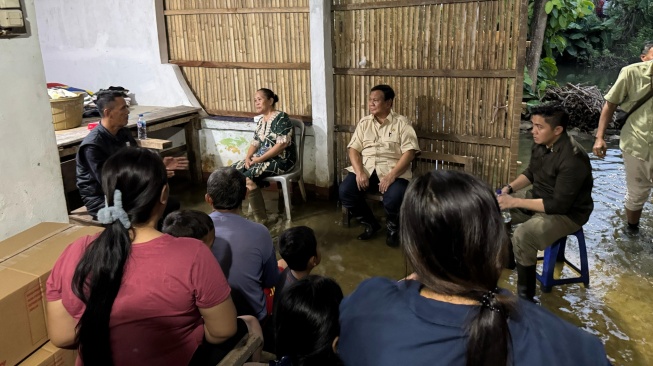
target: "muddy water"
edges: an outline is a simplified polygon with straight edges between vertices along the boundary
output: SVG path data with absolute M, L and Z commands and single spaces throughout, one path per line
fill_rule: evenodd
M 543 306 L 570 322 L 603 339 L 611 362 L 616 365 L 653 365 L 653 218 L 648 204 L 645 208 L 639 237 L 630 238 L 621 232 L 624 219 L 623 203 L 624 185 L 624 174 L 621 154 L 616 143 L 611 143 L 606 158 L 602 160 L 592 158 L 595 187 L 593 193 L 595 208 L 590 220 L 584 227 L 590 270 L 590 289 L 576 284 L 556 287 L 548 294 L 537 293 Z M 350 229 L 339 226 L 341 214 L 335 203 L 311 200 L 307 203 L 295 202 L 292 225 L 307 225 L 315 230 L 322 254 L 322 262 L 313 272 L 333 277 L 340 283 L 346 293 L 350 293 L 364 279 L 374 276 L 384 276 L 397 279 L 404 277 L 408 271 L 400 250 L 386 247 L 384 233 L 368 243 L 354 239 L 363 230 L 354 220 Z M 187 189 L 173 186 L 173 192 L 184 192 L 180 197 L 185 208 L 197 208 L 209 212 L 209 207 L 203 201 L 203 188 Z M 527 164 L 530 153 L 530 135 L 522 135 L 519 160 Z M 276 192 L 266 191 L 265 195 L 268 213 L 280 212 Z M 505 270 L 501 286 L 514 290 L 517 274 Z M 566 256 L 573 261 L 578 259 L 577 245 L 570 238 Z M 277 236 L 288 224 L 279 219 L 277 223 L 270 226 L 273 236 Z M 590 152 L 593 141 L 579 139 Z M 375 206 L 378 215 L 382 216 L 382 206 Z M 572 274 L 566 268 L 562 274 Z

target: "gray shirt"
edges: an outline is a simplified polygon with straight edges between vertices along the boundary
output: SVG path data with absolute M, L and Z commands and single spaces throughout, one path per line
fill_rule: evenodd
M 261 320 L 267 316 L 263 289 L 273 287 L 278 280 L 279 274 L 274 247 L 270 233 L 265 226 L 248 220 L 236 214 L 216 212 L 210 214 L 215 226 L 216 237 L 212 250 L 224 273 L 232 290 L 232 296 L 239 315 L 252 315 Z

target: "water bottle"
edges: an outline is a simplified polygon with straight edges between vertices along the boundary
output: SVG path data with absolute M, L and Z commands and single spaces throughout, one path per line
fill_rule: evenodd
M 510 223 L 512 219 L 510 214 L 509 209 L 507 210 L 502 210 L 501 213 L 503 220 L 503 221 L 505 224 Z M 497 189 L 496 192 L 497 195 L 501 195 L 502 193 L 502 189 Z
M 147 138 L 146 122 L 143 116 L 143 114 L 139 114 L 138 120 L 137 123 L 137 138 L 140 140 L 148 139 Z

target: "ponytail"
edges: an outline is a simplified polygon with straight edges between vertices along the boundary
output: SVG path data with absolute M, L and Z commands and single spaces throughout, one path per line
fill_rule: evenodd
M 77 326 L 76 340 L 79 345 L 79 351 L 84 365 L 113 365 L 110 337 L 109 324 L 112 307 L 120 288 L 124 272 L 124 268 L 131 249 L 131 242 L 128 231 L 119 220 L 107 225 L 104 231 L 87 248 L 76 268 L 73 278 L 73 293 L 83 301 L 86 306 Z
M 508 326 L 508 316 L 514 312 L 515 306 L 514 297 L 507 295 L 494 292 L 497 290 L 485 293 L 480 299 L 481 305 L 479 311 L 468 324 L 467 330 L 469 337 L 467 347 L 467 366 L 482 366 L 509 365 L 511 349 L 511 338 Z
M 478 312 L 472 312 L 465 331 L 468 338 L 466 364 L 470 366 L 502 366 L 511 364 L 511 337 L 508 325 L 508 316 L 515 317 L 516 301 L 513 295 L 499 291 L 496 287 L 501 275 L 503 260 L 507 252 L 507 233 L 500 214 L 500 209 L 494 193 L 487 184 L 474 176 L 460 171 L 438 170 L 414 179 L 406 191 L 400 213 L 400 228 L 401 244 L 407 259 L 424 286 L 434 293 L 460 297 L 482 303 Z

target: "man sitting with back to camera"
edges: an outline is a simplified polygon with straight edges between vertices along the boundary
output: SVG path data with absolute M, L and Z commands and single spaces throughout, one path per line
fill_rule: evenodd
M 531 108 L 532 133 L 534 142 L 529 166 L 514 180 L 502 189 L 501 193 L 497 198 L 501 209 L 510 209 L 513 223 L 522 224 L 515 229 L 512 242 L 518 275 L 518 284 L 517 288 L 519 297 L 534 302 L 536 278 L 537 251 L 546 249 L 559 239 L 577 231 L 587 222 L 593 209 L 593 201 L 591 195 L 593 185 L 592 170 L 588 155 L 580 144 L 566 132 L 569 116 L 562 105 L 551 103 Z M 532 184 L 532 189 L 524 189 Z
M 107 159 L 121 149 L 127 146 L 139 146 L 127 126 L 130 109 L 125 100 L 125 93 L 118 91 L 101 91 L 96 94 L 96 104 L 101 117 L 100 123 L 84 138 L 79 147 L 76 158 L 76 184 L 78 188 L 83 202 L 89 214 L 95 219 L 98 211 L 105 206 L 105 199 L 102 187 L 102 167 Z M 169 177 L 174 176 L 174 170 L 186 169 L 189 161 L 184 157 L 165 157 L 163 160 Z M 170 197 L 164 215 L 179 208 L 179 202 Z
M 395 93 L 389 85 L 377 85 L 371 89 L 368 102 L 371 115 L 362 118 L 357 125 L 348 147 L 348 154 L 352 165 L 346 169 L 350 172 L 339 187 L 339 196 L 343 206 L 364 225 L 365 231 L 358 236 L 358 240 L 369 240 L 381 228 L 372 211 L 365 201 L 365 194 L 370 191 L 383 194 L 383 204 L 386 212 L 387 228 L 386 245 L 393 247 L 399 246 L 399 212 L 405 191 L 412 176 L 411 163 L 416 154 L 420 151 L 415 131 L 405 116 L 399 115 L 392 110 Z

